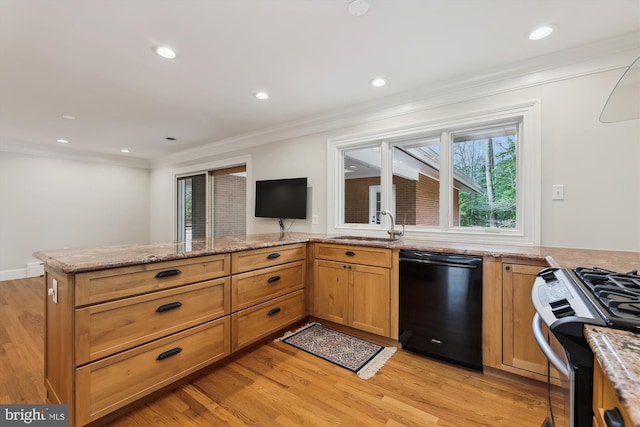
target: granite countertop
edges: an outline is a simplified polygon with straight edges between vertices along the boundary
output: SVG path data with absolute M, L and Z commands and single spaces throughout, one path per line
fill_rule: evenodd
M 382 238 L 378 239 L 346 239 L 342 237 L 323 234 L 303 233 L 273 233 L 236 236 L 206 239 L 198 239 L 190 241 L 81 248 L 72 248 L 38 251 L 32 255 L 49 266 L 65 273 L 73 273 L 201 256 L 297 243 L 312 242 L 339 243 L 354 245 L 382 247 L 394 249 L 407 249 L 480 255 L 484 256 L 517 258 L 545 262 L 554 267 L 598 266 L 616 271 L 625 271 L 640 267 L 640 252 L 631 252 L 528 246 L 517 246 L 439 242 L 407 239 L 390 240 Z
M 634 426 L 640 426 L 640 337 L 632 332 L 611 329 L 593 326 L 585 326 L 584 330 L 585 336 L 605 374 L 609 379 L 622 405 L 628 414 Z
M 80 248 L 71 248 L 36 251 L 33 256 L 42 261 L 48 266 L 66 274 L 75 273 L 166 261 L 240 251 L 242 250 L 272 247 L 296 243 L 304 243 L 309 241 L 309 235 L 302 233 L 287 233 L 283 234 L 269 234 L 247 235 L 217 238 L 213 239 L 196 239 L 189 241 L 169 242 L 145 244 L 137 244 Z
M 406 239 L 390 240 L 382 238 L 376 239 L 305 233 L 275 233 L 238 236 L 178 242 L 48 250 L 35 252 L 34 256 L 50 267 L 66 274 L 165 261 L 298 243 L 313 242 L 336 243 L 402 249 L 422 250 L 496 257 L 507 257 L 529 261 L 546 262 L 553 267 L 573 268 L 579 266 L 597 266 L 615 271 L 628 271 L 640 268 L 640 252 L 632 252 L 563 248 L 453 243 Z M 613 384 L 635 425 L 640 426 L 640 334 L 588 326 L 585 333 L 594 352 Z

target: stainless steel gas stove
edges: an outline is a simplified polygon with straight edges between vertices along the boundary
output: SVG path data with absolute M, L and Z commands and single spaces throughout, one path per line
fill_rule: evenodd
M 593 355 L 583 335 L 583 325 L 591 325 L 628 330 L 640 333 L 640 277 L 636 271 L 621 273 L 595 267 L 590 268 L 580 267 L 574 269 L 562 269 L 546 268 L 539 273 L 532 290 L 532 301 L 536 311 L 532 326 L 535 338 L 544 354 L 555 367 L 567 377 L 569 393 L 569 408 L 566 426 L 574 427 L 592 426 L 592 407 Z M 543 323 L 547 326 L 563 347 L 565 354 L 560 356 L 552 350 L 542 328 Z M 542 425 L 554 425 L 549 419 Z

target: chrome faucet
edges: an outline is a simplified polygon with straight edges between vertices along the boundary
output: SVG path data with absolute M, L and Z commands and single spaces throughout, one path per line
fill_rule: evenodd
M 402 226 L 402 230 L 396 230 L 395 227 L 395 223 L 394 218 L 392 214 L 389 210 L 380 211 L 382 215 L 389 215 L 391 220 L 391 226 L 389 230 L 387 230 L 387 232 L 392 240 L 398 237 L 402 237 L 404 234 L 404 223 Z

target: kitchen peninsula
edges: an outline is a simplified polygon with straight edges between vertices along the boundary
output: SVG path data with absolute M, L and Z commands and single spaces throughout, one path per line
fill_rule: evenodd
M 502 263 L 558 266 L 597 265 L 615 270 L 629 270 L 640 265 L 640 253 L 599 251 L 536 247 L 515 247 L 417 241 L 408 239 L 393 241 L 337 237 L 317 234 L 290 233 L 253 235 L 157 244 L 41 251 L 33 255 L 44 262 L 47 287 L 45 350 L 45 380 L 48 398 L 52 403 L 70 403 L 73 425 L 85 425 L 209 365 L 286 328 L 312 313 L 314 247 L 321 244 L 344 245 L 354 248 L 377 248 L 391 253 L 389 301 L 388 338 L 397 339 L 397 261 L 400 248 L 480 255 L 485 259 L 485 293 L 483 305 L 486 313 L 496 309 L 495 299 L 501 296 Z M 624 333 L 624 340 L 613 339 L 612 352 L 620 351 L 617 357 L 601 358 L 603 369 L 618 393 L 618 397 L 635 425 L 640 424 L 640 376 L 633 369 L 637 364 L 622 347 L 637 346 L 640 337 Z M 499 368 L 495 337 L 489 336 L 484 339 L 485 364 Z M 501 330 L 494 314 L 483 319 L 485 335 L 497 335 Z M 617 379 L 616 368 L 635 373 L 625 377 L 623 386 Z M 618 332 L 604 329 L 599 334 L 618 336 Z M 150 320 L 149 309 L 156 320 L 166 317 L 166 321 Z M 519 371 L 507 366 L 505 370 L 514 373 Z M 260 287 L 263 281 L 274 287 Z

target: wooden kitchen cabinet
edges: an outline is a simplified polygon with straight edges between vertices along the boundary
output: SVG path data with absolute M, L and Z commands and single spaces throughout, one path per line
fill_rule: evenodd
M 391 289 L 391 249 L 329 244 L 316 244 L 315 250 L 314 275 L 313 316 L 387 337 L 391 336 L 391 314 L 390 309 Z
M 548 364 L 533 335 L 532 328 L 532 321 L 535 311 L 531 298 L 533 284 L 539 271 L 547 266 L 543 263 L 532 263 L 512 262 L 508 260 L 502 262 L 502 341 L 501 346 L 502 352 L 501 369 L 530 378 L 546 381 Z M 560 375 L 556 369 L 552 367 L 551 372 L 551 378 L 558 379 Z M 554 337 L 550 335 L 553 347 L 559 352 L 558 344 Z
M 230 326 L 229 315 L 220 319 L 183 331 L 98 361 L 77 368 L 76 375 L 77 392 L 76 405 L 77 424 L 82 425 L 108 414 L 119 408 L 140 398 L 155 390 L 225 357 L 230 354 L 229 338 Z
M 69 404 L 70 426 L 100 423 L 101 418 L 178 380 L 230 355 L 234 351 L 249 345 L 308 316 L 305 287 L 307 243 L 293 243 L 272 247 L 116 267 L 66 273 L 60 269 L 45 264 L 45 279 L 48 291 L 45 307 L 45 384 L 48 401 L 55 404 Z M 117 254 L 124 259 L 127 254 Z
M 349 278 L 349 272 L 346 268 L 346 264 L 329 261 L 319 260 L 314 261 L 314 284 L 313 315 L 320 318 L 344 325 L 348 324 L 347 315 L 348 308 Z
M 623 421 L 625 426 L 633 426 L 629 416 L 624 408 L 621 404 L 614 388 L 609 380 L 605 375 L 596 357 L 594 359 L 593 397 L 593 411 L 594 415 L 593 422 L 593 427 L 608 427 L 605 421 L 605 413 L 611 410 L 610 416 L 615 416 L 620 417 Z
M 232 253 L 232 333 L 231 342 L 233 351 L 243 348 L 307 316 L 305 296 L 306 244 L 295 244 L 271 248 L 256 249 Z
M 231 351 L 230 284 L 230 254 L 220 254 L 179 260 L 66 274 L 45 265 L 45 279 L 49 292 L 45 306 L 45 384 L 48 401 L 69 404 L 70 425 L 85 425 L 181 378 L 229 355 Z
M 230 279 L 226 277 L 119 300 L 80 308 L 75 311 L 75 320 L 76 364 L 79 365 L 102 358 L 127 349 L 218 318 L 230 313 Z

